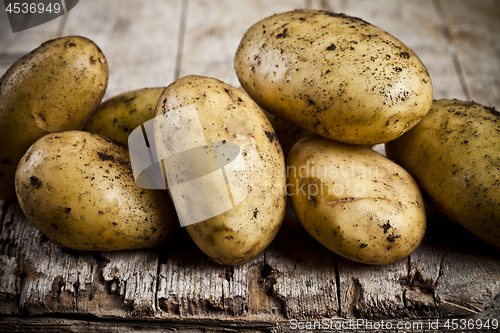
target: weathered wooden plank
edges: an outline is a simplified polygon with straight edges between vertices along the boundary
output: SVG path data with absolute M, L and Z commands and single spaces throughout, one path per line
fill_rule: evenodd
M 87 0 L 80 2 L 72 11 L 67 14 L 68 18 L 63 30 L 64 35 L 79 34 L 91 39 L 101 48 L 108 61 L 110 74 L 107 92 L 104 99 L 108 98 L 129 90 L 151 87 L 159 87 L 169 85 L 174 79 L 175 68 L 182 7 L 182 1 L 173 0 L 161 1 L 146 4 L 142 1 L 126 0 L 113 0 L 107 1 Z
M 260 259 L 256 259 L 246 264 L 234 267 L 220 265 L 211 261 L 201 252 L 182 228 L 162 256 L 160 262 L 158 280 L 157 301 L 161 316 L 167 318 L 177 317 L 186 318 L 222 318 L 237 317 L 248 314 L 248 296 L 247 277 L 249 268 Z
M 136 332 L 155 333 L 171 332 L 182 333 L 206 333 L 229 332 L 252 333 L 273 333 L 280 332 L 278 323 L 254 322 L 228 323 L 217 321 L 196 321 L 190 320 L 175 322 L 147 320 L 149 321 L 122 321 L 112 320 L 108 321 L 96 320 L 93 318 L 80 319 L 60 318 L 30 318 L 0 317 L 0 332 L 68 332 L 91 333 L 132 333 Z
M 436 222 L 443 218 L 433 207 L 426 203 L 427 227 L 426 235 L 420 247 L 409 256 L 409 274 L 401 278 L 400 283 L 405 286 L 404 300 L 408 313 L 411 318 L 438 318 L 440 315 L 436 305 L 434 291 L 439 278 L 442 260 L 444 255 L 443 250 L 446 249 L 439 245 L 439 229 L 435 227 Z
M 158 256 L 154 250 L 110 252 L 95 253 L 71 251 L 60 246 L 46 237 L 25 218 L 17 202 L 9 204 L 0 236 L 0 247 L 1 251 L 0 270 L 4 272 L 0 277 L 0 303 L 5 311 L 1 313 L 36 315 L 52 312 L 90 314 L 100 317 L 149 317 L 154 315 Z
M 17 314 L 17 309 L 16 302 L 18 284 L 17 286 L 17 274 L 18 268 L 17 263 L 15 257 L 11 257 L 4 255 L 0 255 L 0 313 L 5 314 Z
M 291 206 L 288 201 L 286 216 L 279 234 L 265 253 L 265 271 L 264 284 L 268 290 L 268 294 L 280 302 L 269 307 L 283 313 L 284 318 L 301 320 L 313 318 L 330 318 L 338 314 L 339 307 L 336 277 L 335 255 L 321 245 L 307 233 L 300 223 Z
M 461 99 L 465 98 L 457 73 L 455 69 L 452 56 L 448 49 L 448 43 L 443 32 L 443 24 L 431 0 L 416 1 L 392 0 L 373 1 L 367 0 L 355 1 L 329 0 L 331 10 L 359 17 L 366 21 L 379 27 L 390 33 L 399 39 L 414 51 L 427 68 L 432 80 L 434 98 L 438 99 L 445 98 L 456 98 Z
M 125 251 L 100 253 L 107 263 L 102 269 L 102 277 L 109 286 L 109 291 L 118 295 L 123 298 L 124 305 L 133 310 L 130 316 L 137 317 L 153 317 L 156 312 L 156 307 L 155 298 L 157 287 L 158 253 L 155 251 Z
M 285 1 L 287 0 L 274 1 L 254 0 L 235 1 L 219 0 L 215 1 L 201 0 L 189 0 L 188 10 L 182 54 L 180 77 L 191 74 L 211 76 L 238 87 L 239 83 L 234 70 L 234 55 L 243 35 L 250 26 L 262 19 L 272 14 L 304 7 L 304 0 Z
M 471 99 L 484 105 L 500 107 L 500 5 L 498 1 L 494 0 L 475 1 L 471 0 L 458 1 L 443 0 L 439 2 L 454 47 L 461 71 Z
M 373 266 L 355 263 L 339 257 L 338 262 L 339 268 L 341 316 L 347 318 L 360 318 L 379 319 L 388 318 L 403 318 L 408 317 L 404 302 L 404 289 L 399 282 L 401 278 L 408 273 L 407 260 L 403 260 L 393 264 L 378 266 Z
M 450 222 L 437 212 L 433 211 L 434 219 L 430 220 L 426 247 L 422 248 L 429 254 L 432 249 L 434 259 L 433 276 L 427 275 L 432 279 L 424 282 L 425 286 L 431 285 L 435 282 L 431 288 L 433 292 L 439 316 L 443 317 L 452 316 L 475 315 L 483 313 L 487 308 L 494 309 L 496 313 L 500 315 L 496 297 L 500 294 L 500 250 L 488 245 L 459 226 Z M 436 254 L 441 255 L 438 266 Z

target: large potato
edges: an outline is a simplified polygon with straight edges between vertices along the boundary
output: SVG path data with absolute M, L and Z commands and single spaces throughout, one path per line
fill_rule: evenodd
M 168 186 L 181 221 L 194 216 L 213 216 L 196 223 L 185 223 L 187 231 L 200 249 L 216 262 L 229 265 L 237 265 L 249 261 L 266 248 L 278 232 L 285 214 L 286 196 L 283 190 L 286 184 L 284 156 L 275 133 L 267 118 L 257 104 L 241 91 L 216 79 L 202 76 L 187 76 L 177 80 L 167 87 L 157 103 L 155 123 L 155 139 L 158 159 L 163 161 L 167 176 Z M 219 208 L 228 203 L 226 210 L 217 215 L 212 211 Z M 165 158 L 170 150 L 178 150 L 178 154 Z M 171 117 L 169 121 L 161 125 L 161 117 Z M 224 198 L 230 188 L 231 203 Z M 223 150 L 224 146 L 235 147 L 236 151 Z M 185 192 L 175 195 L 177 189 L 182 187 Z M 216 180 L 216 176 L 223 173 L 225 179 Z M 197 180 L 203 178 L 203 183 L 197 184 Z M 224 164 L 230 162 L 231 166 Z
M 80 131 L 68 131 L 49 134 L 36 141 L 22 158 L 16 172 L 16 190 L 20 205 L 27 218 L 41 231 L 67 248 L 89 251 L 107 251 L 155 247 L 165 241 L 178 225 L 174 209 L 167 192 L 141 189 L 135 183 L 130 164 L 127 149 L 102 136 Z
M 368 145 L 387 142 L 396 138 L 415 125 L 428 111 L 432 102 L 432 86 L 428 72 L 416 54 L 400 41 L 388 33 L 360 19 L 341 14 L 312 10 L 298 10 L 274 15 L 257 22 L 244 35 L 235 55 L 235 70 L 242 86 L 255 101 L 267 111 L 327 138 L 342 142 Z
M 155 109 L 158 99 L 165 88 L 162 86 L 157 88 L 147 88 L 129 91 L 113 97 L 100 104 L 95 112 L 84 127 L 84 131 L 102 135 L 112 139 L 125 145 L 128 145 L 128 138 L 130 133 L 136 128 L 154 117 Z
M 299 140 L 293 147 L 287 160 L 288 185 L 287 192 L 290 197 L 295 212 L 309 234 L 330 250 L 350 260 L 368 264 L 386 264 L 398 261 L 409 255 L 417 248 L 424 236 L 426 225 L 424 202 L 417 184 L 405 170 L 380 154 L 365 146 L 347 145 L 322 138 L 316 135 L 309 135 Z
M 14 63 L 0 79 L 0 132 L 2 136 L 2 143 L 0 147 L 0 199 L 15 199 L 14 176 L 17 164 L 28 148 L 39 138 L 50 132 L 57 132 L 78 129 L 82 129 L 88 119 L 101 101 L 108 83 L 108 67 L 106 59 L 101 51 L 91 40 L 77 36 L 71 36 L 48 41 Z
M 423 192 L 427 194 L 435 207 L 451 220 L 459 224 L 480 238 L 500 249 L 500 113 L 496 110 L 471 102 L 452 100 L 435 100 L 428 114 L 416 127 L 399 138 L 386 144 L 387 155 L 411 173 L 419 184 Z

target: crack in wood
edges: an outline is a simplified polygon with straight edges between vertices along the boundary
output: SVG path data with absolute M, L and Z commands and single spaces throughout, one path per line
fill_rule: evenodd
M 4 222 L 9 205 L 10 200 L 0 200 L 0 234 L 3 233 L 4 227 Z
M 338 256 L 336 255 L 334 255 L 333 259 L 334 263 L 335 275 L 335 280 L 337 295 L 337 304 L 341 305 L 341 299 L 340 280 L 339 269 L 338 260 Z M 340 306 L 338 306 L 338 316 L 341 317 L 342 317 L 342 307 Z
M 444 13 L 441 2 L 438 0 L 433 0 L 432 2 L 437 14 L 441 21 L 441 28 L 442 32 L 445 37 L 447 47 L 452 59 L 453 64 L 456 72 L 458 76 L 461 87 L 466 100 L 471 100 L 471 96 L 465 79 L 463 70 L 458 57 L 456 47 L 453 41 L 452 35 L 446 23 L 446 19 Z

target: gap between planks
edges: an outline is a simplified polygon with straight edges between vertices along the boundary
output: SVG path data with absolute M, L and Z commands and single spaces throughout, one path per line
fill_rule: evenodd
M 453 65 L 458 76 L 459 80 L 464 96 L 466 100 L 471 100 L 471 95 L 467 86 L 463 71 L 458 58 L 457 51 L 452 39 L 450 30 L 446 22 L 443 9 L 442 4 L 440 0 L 432 0 L 432 3 L 439 17 L 441 26 L 442 33 L 445 38 L 446 44 L 448 51 L 451 56 L 453 61 Z

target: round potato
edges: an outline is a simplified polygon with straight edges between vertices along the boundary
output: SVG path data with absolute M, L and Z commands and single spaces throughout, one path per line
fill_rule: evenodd
M 156 111 L 154 135 L 158 160 L 162 160 L 167 175 L 168 187 L 181 222 L 199 248 L 218 264 L 238 265 L 249 261 L 266 248 L 276 235 L 284 218 L 286 207 L 286 196 L 283 190 L 286 184 L 284 156 L 275 133 L 267 118 L 257 104 L 243 92 L 217 79 L 200 76 L 187 76 L 177 80 L 167 87 L 159 99 Z M 161 119 L 169 119 L 163 124 Z
M 20 59 L 10 67 L 0 80 L 0 133 L 2 133 L 2 143 L 0 147 L 0 199 L 15 199 L 14 176 L 18 162 L 30 146 L 39 138 L 51 132 L 56 132 L 79 129 L 83 127 L 102 99 L 108 84 L 108 64 L 101 50 L 89 39 L 77 36 L 70 36 L 48 41 Z
M 416 127 L 399 138 L 386 144 L 387 155 L 410 172 L 419 184 L 423 192 L 427 194 L 434 206 L 452 221 L 456 222 L 480 238 L 500 249 L 500 111 L 472 102 L 453 100 L 435 100 L 428 114 Z
M 36 141 L 25 154 L 18 165 L 15 181 L 18 200 L 21 207 L 26 216 L 39 230 L 65 247 L 77 250 L 92 251 L 107 251 L 146 248 L 154 247 L 164 242 L 178 226 L 178 221 L 167 191 L 155 191 L 142 189 L 135 184 L 130 165 L 127 149 L 105 137 L 81 131 L 69 131 L 49 134 Z
M 341 142 L 368 145 L 382 143 L 395 139 L 414 126 L 427 114 L 432 102 L 432 85 L 428 72 L 416 54 L 403 43 L 388 33 L 358 18 L 317 10 L 297 10 L 271 16 L 254 24 L 244 35 L 235 55 L 235 69 L 241 85 L 256 102 L 267 111 L 295 124 L 327 138 Z
M 350 260 L 368 264 L 389 264 L 400 260 L 408 256 L 419 246 L 425 233 L 426 221 L 424 202 L 417 184 L 405 170 L 380 154 L 365 146 L 349 145 L 328 140 L 316 135 L 309 135 L 299 140 L 291 150 L 287 162 L 288 185 L 287 191 L 297 216 L 309 234 L 330 250 Z
M 84 131 L 102 135 L 119 142 L 127 146 L 129 134 L 137 127 L 154 117 L 155 109 L 158 99 L 165 88 L 159 87 L 157 88 L 147 88 L 129 91 L 113 97 L 100 104 L 95 112 L 84 127 Z

